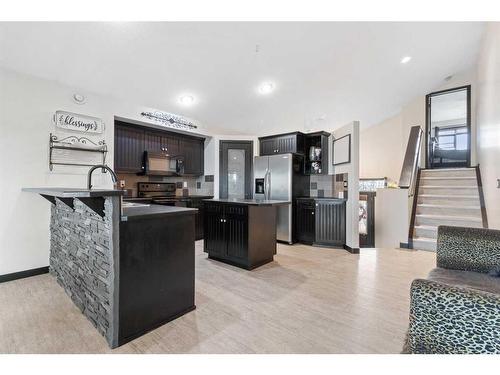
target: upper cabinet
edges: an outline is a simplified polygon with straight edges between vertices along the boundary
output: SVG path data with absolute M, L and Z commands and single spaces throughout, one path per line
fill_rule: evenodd
M 323 175 L 327 175 L 329 166 L 328 158 L 329 152 L 329 139 L 330 133 L 322 131 L 318 132 L 305 134 L 305 154 L 306 152 L 304 171 L 306 175 L 312 175 L 316 174 Z
M 200 138 L 192 138 L 194 137 L 186 138 L 179 138 L 179 156 L 182 156 L 184 159 L 184 175 L 189 175 L 198 176 L 203 175 L 204 171 L 204 140 Z
M 115 127 L 114 152 L 114 168 L 116 172 L 129 173 L 137 173 L 141 172 L 143 167 L 142 158 L 145 149 L 144 136 L 144 130 L 137 128 L 128 126 L 123 123 L 116 122 Z
M 163 152 L 168 154 L 173 157 L 182 157 L 184 160 L 184 175 L 199 176 L 204 174 L 204 138 L 186 136 L 171 132 L 161 131 L 143 128 L 125 123 L 116 121 L 115 128 L 114 168 L 117 173 L 137 173 L 142 172 L 144 151 L 153 152 Z
M 304 154 L 304 134 L 300 132 L 293 132 L 295 133 L 290 133 L 271 136 L 263 137 L 259 138 L 260 144 L 260 156 L 279 154 L 287 153 L 291 153 Z

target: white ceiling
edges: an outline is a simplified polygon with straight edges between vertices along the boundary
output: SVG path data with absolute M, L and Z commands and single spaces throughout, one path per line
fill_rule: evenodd
M 332 129 L 353 120 L 360 120 L 363 126 L 373 125 L 394 114 L 407 102 L 440 86 L 445 77 L 471 67 L 475 61 L 484 24 L 478 23 L 316 23 L 133 23 L 117 22 L 113 23 L 0 23 L 0 66 L 31 74 L 94 92 L 129 100 L 139 104 L 189 116 L 200 121 L 207 127 L 222 129 L 228 133 L 255 134 L 259 135 L 296 130 L 319 129 Z M 276 82 L 276 90 L 270 96 L 260 96 L 255 89 L 265 79 Z M 197 104 L 187 109 L 176 102 L 183 92 L 196 96 Z M 406 54 L 413 57 L 405 66 L 399 62 Z

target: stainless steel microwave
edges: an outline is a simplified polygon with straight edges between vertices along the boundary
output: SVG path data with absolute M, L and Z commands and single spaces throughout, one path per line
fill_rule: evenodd
M 144 174 L 154 176 L 171 176 L 182 175 L 184 170 L 183 165 L 183 158 L 176 156 L 171 156 L 165 153 L 157 152 L 152 152 L 144 151 L 143 162 L 143 166 Z

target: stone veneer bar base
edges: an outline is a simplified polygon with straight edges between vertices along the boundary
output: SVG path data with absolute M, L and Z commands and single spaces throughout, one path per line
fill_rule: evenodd
M 50 252 L 50 273 L 55 276 L 57 280 L 76 305 L 106 339 L 110 347 L 118 347 L 118 285 L 119 268 L 118 259 L 118 248 L 119 196 L 105 197 L 105 214 L 104 218 L 98 215 L 77 199 L 73 200 L 74 210 L 56 198 L 56 204 L 52 206 L 50 227 L 51 231 Z

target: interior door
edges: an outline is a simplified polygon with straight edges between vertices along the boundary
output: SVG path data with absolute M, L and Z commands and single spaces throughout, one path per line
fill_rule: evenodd
M 253 156 L 253 141 L 226 141 L 224 140 L 219 143 L 220 151 L 219 164 L 220 162 L 219 194 L 220 198 L 241 199 L 252 199 L 252 178 Z
M 426 126 L 427 144 L 426 151 L 428 168 L 445 168 L 470 167 L 471 137 L 470 125 L 471 121 L 470 86 L 456 88 L 437 92 L 427 95 L 426 100 L 427 109 L 426 112 Z

